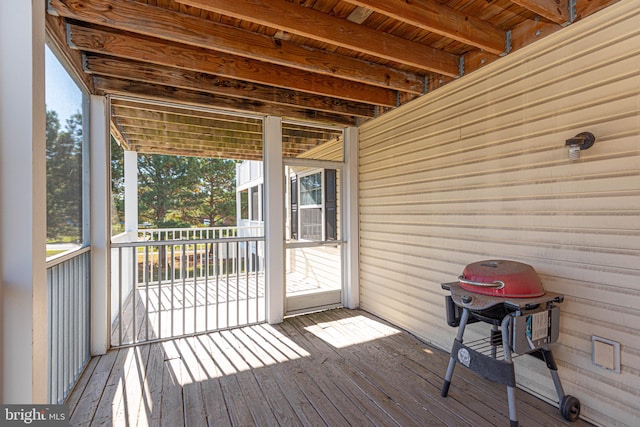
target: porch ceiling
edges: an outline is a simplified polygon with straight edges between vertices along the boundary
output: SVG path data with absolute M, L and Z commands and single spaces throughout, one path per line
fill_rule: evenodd
M 357 125 L 442 86 L 563 27 L 570 21 L 568 0 L 170 0 L 48 0 L 47 35 L 56 50 L 65 57 L 91 93 L 116 95 L 112 104 L 112 131 L 124 146 L 143 152 L 164 152 L 215 157 L 255 158 L 262 138 L 255 128 L 255 120 L 205 113 L 194 106 L 342 125 Z M 576 21 L 618 0 L 577 1 L 575 17 Z M 180 111 L 166 102 L 192 106 Z M 144 103 L 133 102 L 125 97 L 146 99 Z

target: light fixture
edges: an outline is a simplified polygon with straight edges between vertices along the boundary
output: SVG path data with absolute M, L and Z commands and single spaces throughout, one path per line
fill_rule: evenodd
M 589 148 L 595 143 L 595 137 L 592 133 L 588 132 L 582 132 L 574 137 L 567 140 L 565 145 L 569 146 L 569 159 L 574 161 L 580 159 L 580 152 Z

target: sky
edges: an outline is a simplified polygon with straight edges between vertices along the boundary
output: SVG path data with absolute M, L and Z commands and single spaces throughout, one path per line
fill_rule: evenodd
M 78 87 L 73 81 L 52 52 L 46 46 L 45 51 L 46 78 L 45 80 L 45 97 L 47 109 L 56 111 L 60 120 L 60 124 L 64 128 L 66 119 L 77 112 L 82 112 L 82 93 Z

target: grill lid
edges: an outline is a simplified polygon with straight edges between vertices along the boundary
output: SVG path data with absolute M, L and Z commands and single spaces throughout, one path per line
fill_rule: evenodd
M 521 298 L 532 298 L 542 296 L 545 292 L 541 282 L 534 268 L 530 265 L 514 261 L 504 260 L 484 260 L 467 265 L 459 279 L 461 288 L 474 293 L 498 297 Z

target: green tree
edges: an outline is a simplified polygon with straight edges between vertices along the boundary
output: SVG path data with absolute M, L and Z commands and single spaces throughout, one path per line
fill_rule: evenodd
M 175 156 L 139 154 L 138 159 L 139 185 L 138 197 L 139 201 L 139 217 L 142 223 L 148 222 L 157 227 L 182 227 L 191 225 L 181 219 L 181 215 L 174 215 L 177 211 L 189 209 L 194 202 L 194 190 L 197 186 L 197 162 L 195 158 Z
M 124 164 L 123 149 L 120 147 L 115 139 L 111 136 L 110 144 L 111 166 L 111 179 L 112 189 L 111 214 L 112 234 L 117 234 L 124 231 L 124 227 L 123 223 L 124 219 Z
M 82 236 L 82 115 L 78 112 L 66 120 L 65 130 L 61 130 L 59 118 L 55 111 L 48 110 L 46 114 L 46 169 L 47 191 L 47 237 L 49 241 L 60 240 L 81 241 Z
M 236 225 L 236 161 L 225 159 L 218 159 L 204 158 L 199 160 L 199 176 L 201 191 L 203 197 L 200 198 L 199 209 L 202 219 L 207 219 L 211 226 L 232 225 Z

